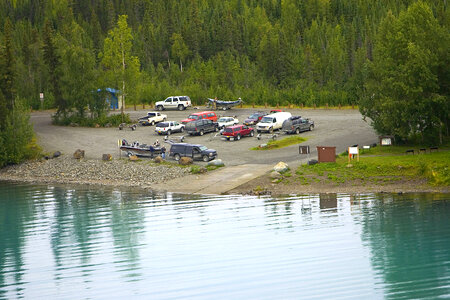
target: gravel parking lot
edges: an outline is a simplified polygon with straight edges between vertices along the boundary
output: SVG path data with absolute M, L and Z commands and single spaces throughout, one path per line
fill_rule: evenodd
M 264 151 L 255 151 L 249 149 L 269 141 L 271 134 L 262 134 L 261 141 L 254 137 L 245 137 L 238 141 L 225 141 L 217 133 L 209 133 L 202 136 L 185 136 L 185 142 L 201 144 L 218 151 L 218 156 L 228 166 L 244 164 L 274 164 L 280 161 L 295 163 L 310 158 L 317 158 L 316 146 L 336 146 L 338 153 L 346 150 L 348 146 L 359 144 L 360 146 L 372 144 L 377 142 L 377 136 L 367 122 L 363 121 L 361 115 L 358 110 L 316 109 L 282 109 L 290 112 L 294 115 L 299 115 L 312 119 L 315 123 L 315 129 L 311 132 L 306 132 L 299 134 L 308 139 L 304 144 L 311 147 L 312 153 L 308 156 L 299 156 L 298 145 L 296 145 L 276 150 Z M 60 151 L 64 154 L 71 156 L 76 149 L 84 149 L 88 159 L 101 159 L 103 153 L 110 153 L 116 158 L 125 153 L 119 154 L 118 139 L 125 139 L 130 142 L 137 141 L 141 143 L 151 144 L 158 139 L 161 143 L 165 137 L 155 134 L 155 126 L 140 126 L 134 131 L 128 128 L 121 130 L 117 128 L 88 128 L 55 126 L 51 125 L 51 112 L 34 112 L 31 116 L 31 120 L 35 127 L 39 143 L 47 152 Z M 235 108 L 225 111 L 217 110 L 216 114 L 220 116 L 237 116 L 241 124 L 252 112 L 260 110 L 269 111 L 270 109 Z M 168 116 L 168 120 L 180 121 L 188 116 L 192 112 L 208 110 L 205 106 L 197 109 L 191 108 L 184 111 L 169 110 L 162 112 Z M 130 109 L 126 111 L 134 121 L 152 109 L 139 109 L 135 111 Z M 280 132 L 275 132 L 279 140 L 286 135 Z M 171 136 L 182 136 L 178 133 Z

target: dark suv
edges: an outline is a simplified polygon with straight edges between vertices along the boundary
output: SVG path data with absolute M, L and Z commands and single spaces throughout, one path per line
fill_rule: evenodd
M 207 162 L 216 158 L 217 156 L 217 151 L 213 149 L 209 149 L 205 146 L 196 144 L 180 143 L 172 144 L 169 154 L 169 156 L 174 158 L 177 161 L 179 161 L 181 157 L 190 157 L 194 160 L 202 160 Z
M 293 116 L 288 119 L 284 121 L 282 126 L 282 130 L 287 133 L 294 133 L 299 134 L 300 132 L 307 131 L 312 131 L 314 128 L 314 121 L 313 121 L 309 119 L 303 118 L 300 116 Z
M 204 119 L 200 120 L 197 120 L 189 122 L 185 125 L 185 131 L 191 135 L 197 134 L 201 136 L 205 133 L 215 131 L 215 132 L 219 131 L 218 124 L 217 122 L 214 122 L 208 119 Z

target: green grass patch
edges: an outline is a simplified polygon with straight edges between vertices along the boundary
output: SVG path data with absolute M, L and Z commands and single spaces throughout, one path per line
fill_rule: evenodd
M 207 169 L 205 167 L 197 165 L 191 165 L 190 170 L 191 173 L 193 174 L 197 174 L 206 173 L 207 171 Z
M 425 149 L 426 151 L 425 155 L 430 153 L 430 146 L 424 145 L 395 145 L 391 146 L 378 146 L 368 149 L 360 149 L 360 155 L 370 156 L 371 155 L 396 155 L 394 154 L 401 155 L 406 154 L 406 150 L 414 150 L 414 155 L 418 155 L 420 149 Z M 443 151 L 450 150 L 450 142 L 447 142 L 442 145 L 438 145 L 438 151 Z M 346 156 L 348 154 L 343 152 L 342 156 Z M 412 156 L 412 153 L 407 154 Z M 433 150 L 433 154 L 434 152 L 437 150 Z M 423 152 L 419 154 L 423 154 Z
M 336 159 L 336 163 L 324 163 L 313 165 L 301 165 L 295 173 L 298 177 L 313 176 L 325 176 L 327 180 L 337 183 L 342 183 L 348 180 L 356 180 L 388 183 L 397 181 L 401 178 L 426 178 L 431 185 L 440 186 L 450 186 L 450 151 L 443 151 L 417 155 L 398 155 L 400 150 L 396 149 L 393 155 L 367 156 L 361 156 L 359 163 L 355 160 L 351 161 L 351 167 L 347 167 L 348 163 L 347 157 L 340 156 Z
M 199 174 L 206 173 L 206 172 L 215 170 L 219 168 L 224 167 L 225 166 L 222 166 L 208 165 L 204 167 L 199 165 L 191 165 L 190 168 L 190 172 L 193 174 Z
M 208 171 L 211 171 L 224 167 L 224 165 L 219 166 L 213 165 L 207 165 L 206 168 Z
M 253 150 L 270 150 L 277 149 L 285 147 L 292 145 L 299 144 L 304 142 L 308 139 L 298 136 L 291 136 L 278 140 L 272 140 L 267 143 L 265 147 L 254 147 L 250 149 Z

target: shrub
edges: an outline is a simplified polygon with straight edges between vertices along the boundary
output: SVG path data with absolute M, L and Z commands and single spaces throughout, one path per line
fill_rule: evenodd
M 27 159 L 37 158 L 41 154 L 41 149 L 36 143 L 32 126 L 29 121 L 29 115 L 19 100 L 17 100 L 13 111 L 8 113 L 0 132 L 0 167 L 10 164 L 17 164 Z
M 52 123 L 56 125 L 67 126 L 72 124 L 76 124 L 83 127 L 94 127 L 98 125 L 105 127 L 108 123 L 112 126 L 117 126 L 122 123 L 122 114 L 115 114 L 107 116 L 102 116 L 95 118 L 85 117 L 81 117 L 78 115 L 73 114 L 64 118 L 63 116 L 59 116 L 55 115 L 52 116 Z M 131 118 L 130 120 L 129 114 L 124 114 L 124 123 L 131 123 Z

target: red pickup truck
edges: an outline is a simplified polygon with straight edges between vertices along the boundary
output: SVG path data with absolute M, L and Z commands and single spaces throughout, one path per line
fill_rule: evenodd
M 248 135 L 252 137 L 254 136 L 254 129 L 245 125 L 233 125 L 235 126 L 226 127 L 223 132 L 222 134 L 228 141 L 232 138 L 235 140 L 240 140 L 242 136 L 243 137 Z

